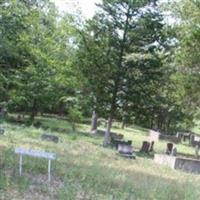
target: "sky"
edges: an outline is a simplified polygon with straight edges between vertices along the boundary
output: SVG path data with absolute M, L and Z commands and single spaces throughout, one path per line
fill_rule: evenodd
M 89 18 L 90 18 L 94 15 L 96 8 L 95 3 L 100 3 L 103 1 L 101 0 L 51 0 L 54 2 L 61 12 L 64 11 L 68 12 L 73 14 L 73 11 L 80 9 L 84 17 L 88 19 Z M 164 16 L 165 16 L 165 20 L 164 21 L 168 24 L 174 24 L 176 21 L 176 19 L 172 17 L 171 17 L 169 12 L 163 12 Z M 162 3 L 166 3 L 171 1 L 169 0 L 161 0 L 158 2 Z
M 86 18 L 90 18 L 94 15 L 95 9 L 96 8 L 95 3 L 101 3 L 101 0 L 52 0 L 56 5 L 59 9 L 61 11 L 73 12 L 74 11 L 78 8 L 80 8 L 83 14 Z

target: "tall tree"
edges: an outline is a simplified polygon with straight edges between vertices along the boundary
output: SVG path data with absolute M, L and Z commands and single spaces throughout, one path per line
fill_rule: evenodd
M 107 129 L 105 135 L 104 144 L 105 146 L 110 143 L 110 131 L 113 118 L 117 116 L 120 108 L 125 104 L 131 101 L 135 105 L 147 97 L 153 87 L 157 85 L 163 74 L 162 67 L 162 63 L 158 53 L 162 49 L 162 45 L 164 41 L 162 35 L 162 30 L 163 26 L 162 17 L 156 10 L 155 1 L 115 0 L 104 0 L 101 6 L 99 4 L 99 10 L 92 20 L 88 21 L 84 29 L 79 31 L 82 37 L 80 42 L 78 56 L 80 59 L 81 63 L 79 63 L 80 70 L 87 81 L 88 90 L 93 101 L 93 107 L 102 115 L 108 117 Z

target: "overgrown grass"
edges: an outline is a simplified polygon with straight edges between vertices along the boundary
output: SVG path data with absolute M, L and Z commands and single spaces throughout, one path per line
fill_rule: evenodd
M 49 128 L 45 130 L 41 128 L 28 127 L 4 122 L 1 126 L 6 130 L 5 135 L 0 136 L 0 199 L 5 200 L 15 199 L 19 200 L 23 199 L 32 200 L 38 199 L 79 200 L 171 200 L 194 200 L 199 199 L 200 176 L 173 170 L 167 167 L 156 165 L 150 157 L 144 155 L 136 158 L 136 160 L 132 160 L 119 157 L 114 149 L 106 148 L 102 148 L 102 137 L 98 136 L 92 136 L 88 134 L 89 129 L 89 125 L 78 124 L 78 128 L 76 133 L 72 133 L 70 125 L 66 120 L 60 119 L 40 117 L 36 119 Z M 52 162 L 52 182 L 48 185 L 47 178 L 47 161 L 44 159 L 25 157 L 23 165 L 23 176 L 19 178 L 18 171 L 18 156 L 13 153 L 16 146 L 43 150 L 57 153 L 57 159 Z M 136 126 L 123 130 L 116 124 L 113 131 L 124 134 L 125 138 L 133 140 L 133 145 L 135 149 L 139 149 L 143 140 L 148 140 L 148 130 Z M 59 136 L 60 140 L 58 144 L 42 141 L 41 136 L 43 133 L 47 133 Z M 194 149 L 185 145 L 177 145 L 178 152 L 188 154 L 193 154 Z M 166 142 L 159 142 L 155 144 L 155 152 L 164 152 L 166 144 Z M 64 132 L 52 131 L 61 127 L 66 130 Z

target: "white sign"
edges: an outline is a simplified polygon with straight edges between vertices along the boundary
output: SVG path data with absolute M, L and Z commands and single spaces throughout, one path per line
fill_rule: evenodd
M 15 149 L 15 152 L 16 154 L 27 155 L 34 157 L 38 157 L 45 158 L 53 160 L 57 157 L 56 156 L 54 153 L 50 153 L 42 151 L 38 151 L 30 149 L 26 149 L 18 147 L 18 148 Z
M 50 153 L 42 151 L 38 151 L 30 149 L 26 149 L 18 147 L 16 148 L 15 149 L 15 153 L 20 155 L 19 162 L 19 173 L 21 177 L 22 173 L 22 161 L 23 155 L 26 155 L 34 157 L 47 158 L 48 160 L 48 180 L 50 183 L 51 177 L 51 173 L 50 175 L 51 169 L 51 160 L 54 160 L 56 158 L 56 154 L 52 153 Z

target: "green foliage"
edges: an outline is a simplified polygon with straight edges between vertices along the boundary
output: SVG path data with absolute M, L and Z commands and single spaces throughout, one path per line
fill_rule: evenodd
M 1 3 L 1 25 L 0 32 L 2 43 L 0 49 L 1 61 L 0 65 L 1 69 L 0 85 L 1 89 L 1 97 L 0 101 L 4 101 L 8 102 L 8 107 L 10 111 L 26 112 L 30 113 L 32 119 L 39 112 L 58 110 L 54 104 L 63 96 L 71 95 L 68 91 L 69 89 L 73 91 L 75 80 L 72 73 L 71 66 L 71 61 L 73 58 L 73 53 L 74 49 L 69 40 L 70 40 L 73 30 L 72 26 L 70 24 L 72 20 L 71 16 L 66 15 L 62 17 L 58 13 L 53 3 L 48 1 L 40 2 L 35 1 L 31 2 L 22 1 L 18 2 L 13 0 L 8 3 L 5 1 Z M 55 94 L 55 90 L 58 90 L 57 94 Z
M 81 122 L 83 118 L 82 114 L 80 110 L 76 105 L 75 107 L 71 107 L 68 112 L 68 119 L 70 123 L 71 121 L 72 127 L 73 132 L 77 131 L 76 130 L 76 126 L 75 125 L 76 123 L 80 123 Z

